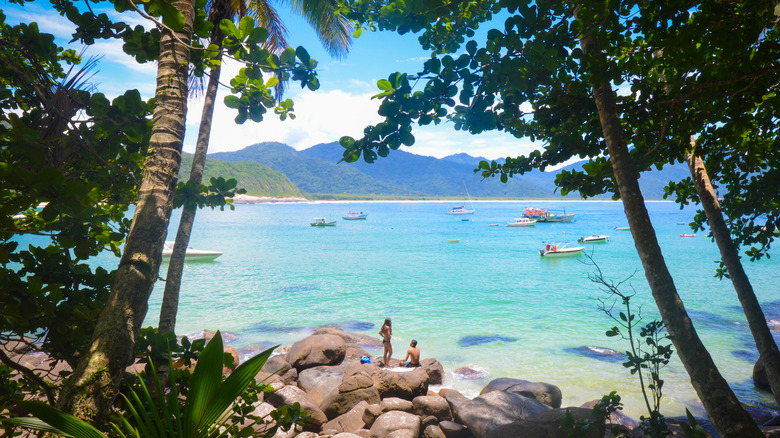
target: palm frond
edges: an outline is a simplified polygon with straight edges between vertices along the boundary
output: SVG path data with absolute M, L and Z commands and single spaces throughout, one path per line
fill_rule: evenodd
M 322 45 L 331 56 L 337 59 L 343 59 L 348 53 L 352 43 L 353 30 L 349 21 L 342 15 L 336 12 L 335 4 L 330 0 L 282 0 L 282 3 L 289 5 L 292 9 L 309 23 L 315 31 Z

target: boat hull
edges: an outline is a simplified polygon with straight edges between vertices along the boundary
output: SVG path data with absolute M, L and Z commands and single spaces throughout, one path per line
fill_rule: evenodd
M 605 236 L 602 235 L 598 236 L 594 236 L 582 237 L 578 239 L 578 242 L 585 243 L 605 243 L 609 241 L 610 236 Z
M 475 212 L 475 210 L 470 210 L 454 211 L 450 210 L 452 211 L 448 211 L 447 214 L 452 215 L 465 215 L 474 214 Z
M 224 253 L 217 251 L 197 250 L 191 249 L 187 249 L 185 256 L 185 261 L 213 261 Z M 162 256 L 164 261 L 169 261 L 173 251 L 163 251 Z
M 336 225 L 336 221 L 332 221 L 334 222 L 315 223 L 311 223 L 309 224 L 313 227 L 333 227 Z
M 367 215 L 360 215 L 362 216 L 351 217 L 353 216 L 343 217 L 342 216 L 343 220 L 365 220 L 367 219 Z
M 569 223 L 574 221 L 575 214 L 569 214 L 571 215 L 539 217 L 538 222 L 545 223 Z
M 564 248 L 556 250 L 548 250 L 544 249 L 540 250 L 540 256 L 545 257 L 558 257 L 577 256 L 581 254 L 586 247 L 575 247 L 573 248 Z

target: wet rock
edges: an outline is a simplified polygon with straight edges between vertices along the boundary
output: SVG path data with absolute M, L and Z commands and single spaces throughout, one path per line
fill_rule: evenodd
M 458 378 L 465 380 L 481 380 L 487 378 L 488 374 L 483 370 L 473 367 L 469 366 L 465 366 L 457 369 L 453 371 L 453 375 Z
M 562 395 L 561 391 L 557 386 L 545 383 L 530 382 L 525 380 L 506 378 L 493 379 L 479 394 L 484 394 L 493 391 L 507 391 L 535 399 L 543 404 L 553 408 L 560 408 L 562 399 Z
M 341 337 L 334 335 L 313 335 L 297 342 L 292 345 L 287 356 L 287 361 L 294 367 L 300 371 L 311 367 L 326 365 L 336 365 L 342 362 L 346 353 L 346 344 Z
M 589 346 L 582 346 L 575 348 L 565 348 L 564 351 L 586 357 L 608 362 L 622 362 L 626 360 L 626 355 L 611 349 L 605 347 Z

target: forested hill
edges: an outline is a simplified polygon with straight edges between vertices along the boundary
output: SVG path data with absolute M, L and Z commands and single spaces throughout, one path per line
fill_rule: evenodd
M 339 163 L 343 150 L 337 142 L 322 144 L 300 151 L 281 143 L 273 142 L 263 142 L 237 151 L 209 154 L 209 160 L 215 159 L 230 162 L 257 162 L 286 175 L 303 193 L 360 196 L 372 196 L 465 197 L 465 185 L 473 198 L 561 198 L 560 192 L 556 192 L 554 183 L 556 172 L 542 172 L 537 170 L 525 175 L 516 177 L 503 184 L 496 178 L 483 180 L 481 176 L 473 172 L 482 157 L 474 157 L 462 153 L 439 159 L 410 153 L 403 150 L 392 151 L 387 158 L 380 158 L 372 165 L 361 160 L 355 163 Z M 687 176 L 687 166 L 666 166 L 662 171 L 643 174 L 640 183 L 647 199 L 662 199 L 664 187 L 670 179 L 677 181 Z M 567 199 L 579 199 L 579 193 L 568 194 Z M 581 168 L 581 164 L 574 164 L 565 169 Z
M 259 163 L 250 161 L 242 162 L 230 162 L 214 159 L 210 156 L 206 161 L 204 172 L 204 184 L 211 177 L 235 178 L 238 182 L 238 186 L 247 190 L 247 194 L 255 196 L 286 197 L 303 197 L 302 191 L 283 174 Z M 193 158 L 192 154 L 183 154 L 179 179 L 185 181 L 189 178 Z

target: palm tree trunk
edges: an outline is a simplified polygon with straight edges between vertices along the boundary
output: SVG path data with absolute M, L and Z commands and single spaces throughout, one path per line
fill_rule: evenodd
M 191 38 L 194 7 L 194 0 L 177 0 L 172 3 L 185 17 L 185 27 L 174 36 L 170 30 L 164 30 L 161 37 L 152 134 L 138 201 L 122 257 L 113 281 L 109 300 L 99 316 L 97 326 L 89 346 L 60 395 L 58 407 L 92 423 L 102 418 L 115 398 L 118 385 L 126 367 L 132 363 L 135 341 L 148 309 L 148 300 L 156 280 L 161 260 L 161 254 L 171 213 L 173 196 L 179 168 L 185 128 L 188 94 L 187 83 L 190 54 L 187 44 Z
M 185 202 L 182 212 L 172 254 L 169 263 L 160 313 L 158 328 L 158 333 L 174 332 L 179 301 L 181 281 L 185 256 L 198 206 Z M 205 94 L 198 137 L 189 180 L 200 186 L 202 182 L 212 123 L 221 70 L 221 63 L 211 70 L 209 80 Z M 221 53 L 216 60 L 221 61 Z
M 689 153 L 686 157 L 701 203 L 707 217 L 710 228 L 718 246 L 724 264 L 727 270 L 745 314 L 758 351 L 765 366 L 769 383 L 777 403 L 780 404 L 780 352 L 768 327 L 765 317 L 749 280 L 741 263 L 737 248 L 733 242 L 702 159 Z
M 608 77 L 605 72 L 606 57 L 599 47 L 595 38 L 589 31 L 581 37 L 580 45 L 587 59 L 589 72 L 593 80 L 592 87 L 603 133 L 613 171 L 638 254 L 643 265 L 648 282 L 662 318 L 678 354 L 690 377 L 692 383 L 718 433 L 724 438 L 761 438 L 763 434 L 743 407 L 716 367 L 710 355 L 699 338 L 682 302 L 666 265 L 644 202 L 638 183 L 638 176 L 631 160 L 618 113 L 614 92 L 609 83 L 602 79 Z M 583 29 L 589 29 L 589 23 L 585 23 Z

